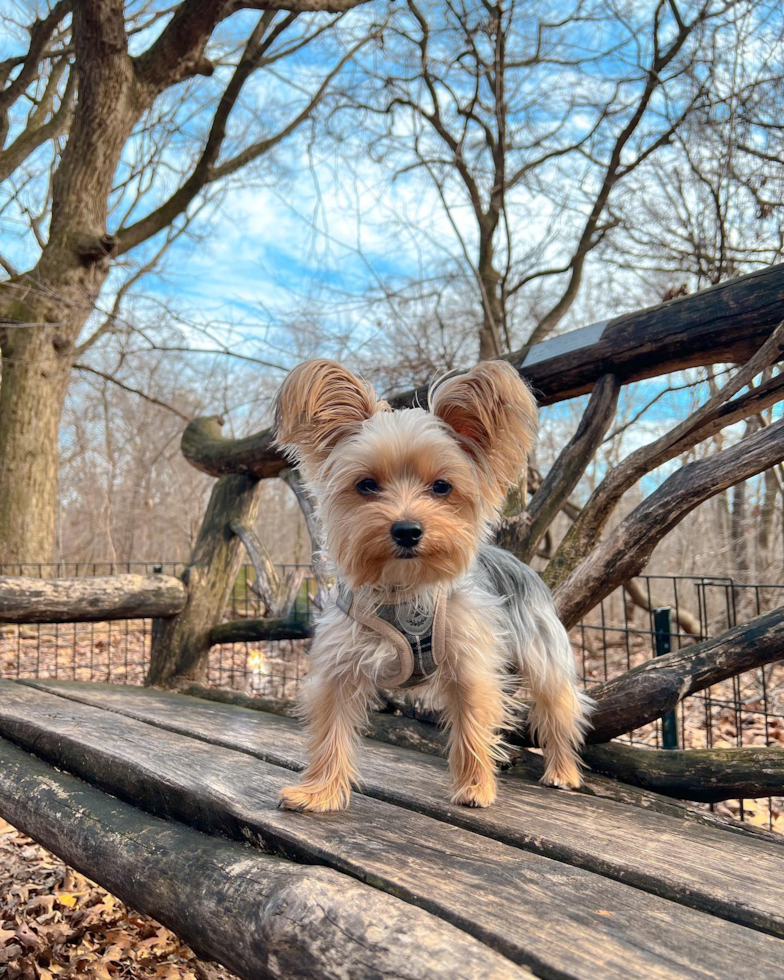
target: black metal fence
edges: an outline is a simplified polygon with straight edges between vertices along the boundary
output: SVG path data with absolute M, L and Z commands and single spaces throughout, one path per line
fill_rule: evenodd
M 657 655 L 665 646 L 674 649 L 708 638 L 784 603 L 784 584 L 741 584 L 727 577 L 644 575 L 636 579 L 632 595 L 619 589 L 595 608 L 571 633 L 582 682 L 587 686 L 609 679 Z M 0 676 L 7 678 L 43 677 L 141 684 L 150 660 L 151 621 L 134 620 L 101 623 L 16 626 L 0 625 Z M 686 748 L 784 744 L 784 661 L 739 675 L 681 702 L 673 718 L 651 724 L 626 736 L 631 742 L 657 747 L 677 745 Z M 306 641 L 237 642 L 214 647 L 210 653 L 208 683 L 256 695 L 291 699 L 306 670 Z M 176 562 L 105 562 L 0 565 L 0 575 L 92 576 L 133 572 L 179 574 L 183 564 Z M 784 831 L 784 799 L 727 802 L 716 807 L 741 819 Z M 253 566 L 242 566 L 225 614 L 225 620 L 261 617 L 265 609 L 253 590 Z M 310 598 L 316 587 L 305 566 L 278 566 L 279 574 L 296 573 L 300 576 L 291 615 L 307 623 L 312 613 Z

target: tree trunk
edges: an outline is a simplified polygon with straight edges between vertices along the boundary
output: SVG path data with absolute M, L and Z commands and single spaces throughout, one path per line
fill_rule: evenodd
M 51 560 L 56 525 L 58 472 L 57 448 L 60 418 L 71 369 L 70 356 L 58 348 L 59 331 L 47 326 L 25 328 L 20 326 L 3 346 L 2 379 L 0 386 L 0 563 L 47 562 Z
M 52 207 L 49 237 L 36 268 L 0 286 L 0 349 L 3 355 L 3 375 L 0 393 L 0 562 L 45 562 L 51 559 L 56 524 L 59 422 L 80 335 L 108 274 L 109 260 L 116 243 L 106 232 L 107 204 L 120 155 L 144 106 L 127 49 L 122 0 L 87 0 L 74 6 L 73 31 L 78 77 L 78 103 L 68 140 L 52 184 Z
M 188 599 L 185 609 L 177 616 L 155 624 L 149 671 L 145 685 L 173 688 L 186 684 L 206 682 L 209 650 L 212 644 L 211 632 L 220 621 L 238 574 L 243 553 L 241 540 L 230 527 L 233 520 L 252 525 L 256 519 L 260 498 L 260 481 L 250 476 L 233 475 L 223 477 L 215 484 L 194 549 L 183 577 L 188 589 Z
M 488 360 L 499 356 L 505 351 L 501 339 L 501 333 L 503 317 L 503 310 L 499 295 L 500 275 L 494 266 L 494 257 L 492 237 L 495 232 L 495 226 L 491 232 L 482 232 L 480 236 L 478 272 L 482 303 L 483 319 L 480 331 L 479 360 Z

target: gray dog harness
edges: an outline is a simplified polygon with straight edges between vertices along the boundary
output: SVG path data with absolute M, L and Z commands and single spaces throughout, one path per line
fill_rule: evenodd
M 350 618 L 372 630 L 391 642 L 398 655 L 397 664 L 378 681 L 384 687 L 402 689 L 414 687 L 430 679 L 443 659 L 445 647 L 446 595 L 441 589 L 436 595 L 432 610 L 424 611 L 412 603 L 389 604 L 379 606 L 372 612 L 358 609 L 354 594 L 339 582 L 337 588 L 336 605 Z

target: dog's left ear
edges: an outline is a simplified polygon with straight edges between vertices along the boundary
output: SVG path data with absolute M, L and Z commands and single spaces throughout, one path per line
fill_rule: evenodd
M 517 478 L 535 441 L 538 419 L 536 402 L 528 387 L 508 361 L 494 360 L 479 363 L 467 373 L 447 378 L 435 384 L 429 394 L 430 411 L 448 425 L 464 451 L 474 460 L 483 476 L 486 491 L 498 504 L 508 488 Z

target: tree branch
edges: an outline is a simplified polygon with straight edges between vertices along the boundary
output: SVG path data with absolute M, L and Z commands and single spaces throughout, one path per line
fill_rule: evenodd
M 592 770 L 629 784 L 677 798 L 706 803 L 714 803 L 730 799 L 751 799 L 784 794 L 784 749 L 775 747 L 761 747 L 672 750 L 655 750 L 614 742 L 609 744 L 585 746 L 583 757 Z
M 784 607 L 780 607 L 746 623 L 728 630 L 717 637 L 650 660 L 619 677 L 592 688 L 589 692 L 599 705 L 592 718 L 593 728 L 589 735 L 589 742 L 605 742 L 652 722 L 673 709 L 686 697 L 748 670 L 781 660 L 784 647 Z
M 701 503 L 731 486 L 759 473 L 784 459 L 784 419 L 709 458 L 688 463 L 665 480 L 658 489 L 630 513 L 606 539 L 598 544 L 556 589 L 554 595 L 561 619 L 568 628 L 621 584 L 637 575 L 646 564 L 656 544 L 690 512 Z
M 75 363 L 74 368 L 80 371 L 92 374 L 105 380 L 112 383 L 126 392 L 134 394 L 155 405 L 169 411 L 178 416 L 186 422 L 190 422 L 190 418 L 171 405 L 156 398 L 141 390 L 128 385 L 109 374 L 84 364 Z
M 39 64 L 44 56 L 48 43 L 57 26 L 71 10 L 72 0 L 59 0 L 45 18 L 36 20 L 30 30 L 30 43 L 21 68 L 15 79 L 0 92 L 0 146 L 3 145 L 8 127 L 8 110 L 36 76 Z
M 606 374 L 597 383 L 575 434 L 563 450 L 532 498 L 526 510 L 518 516 L 502 521 L 497 530 L 497 544 L 514 553 L 521 561 L 530 562 L 548 528 L 581 479 L 603 439 L 614 417 L 621 386 L 614 374 Z
M 680 424 L 652 443 L 633 452 L 607 475 L 591 496 L 579 517 L 570 528 L 544 574 L 545 581 L 552 587 L 564 579 L 587 553 L 601 534 L 613 510 L 625 492 L 647 473 L 683 453 L 727 426 L 760 410 L 760 406 L 774 403 L 782 398 L 782 378 L 773 379 L 733 401 L 731 397 L 746 386 L 767 367 L 777 361 L 784 351 L 784 322 L 782 322 L 743 367 L 736 372 L 718 392 Z
M 269 44 L 292 21 L 292 17 L 287 19 L 261 44 L 261 37 L 269 22 L 262 17 L 257 28 L 258 36 L 250 38 L 243 57 L 226 89 L 219 105 L 202 155 L 185 183 L 165 202 L 153 212 L 121 231 L 119 238 L 118 254 L 122 254 L 157 234 L 166 227 L 191 204 L 204 187 L 237 171 L 273 148 L 288 137 L 308 118 L 321 101 L 331 82 L 367 39 L 363 39 L 346 54 L 326 77 L 307 105 L 291 122 L 276 134 L 253 144 L 223 164 L 216 164 L 225 137 L 227 122 L 244 84 L 258 66 Z

